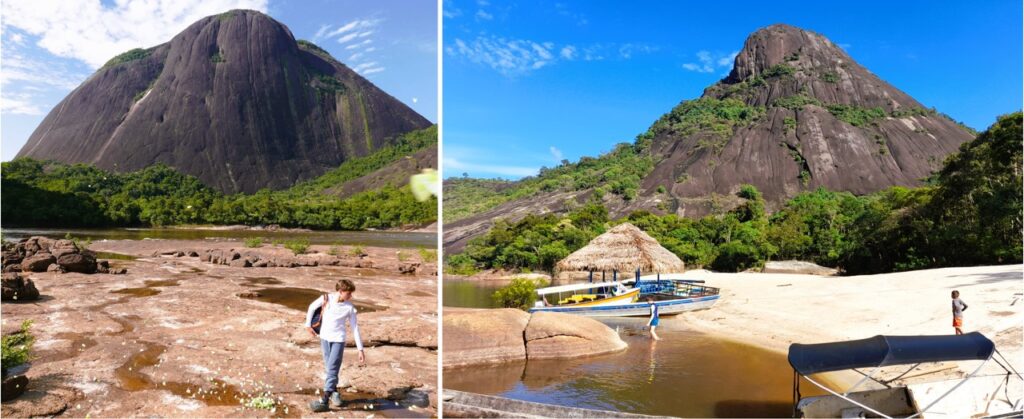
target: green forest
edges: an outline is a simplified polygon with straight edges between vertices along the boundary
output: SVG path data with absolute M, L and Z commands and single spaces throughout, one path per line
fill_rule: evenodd
M 319 177 L 280 191 L 261 190 L 253 194 L 225 195 L 204 185 L 195 177 L 184 175 L 165 165 L 155 165 L 135 172 L 115 173 L 84 164 L 72 165 L 19 158 L 2 164 L 2 210 L 5 226 L 58 227 L 118 227 L 211 224 L 276 225 L 326 230 L 347 230 L 378 229 L 429 224 L 437 219 L 436 197 L 422 203 L 415 200 L 408 185 L 395 185 L 362 192 L 343 199 L 323 192 L 328 188 L 368 174 L 421 149 L 437 144 L 437 126 L 404 134 L 392 145 L 380 149 L 368 156 L 347 161 L 337 168 Z
M 632 222 L 685 261 L 688 267 L 703 267 L 719 271 L 740 271 L 761 266 L 768 260 L 805 260 L 840 269 L 847 274 L 864 274 L 952 266 L 1022 263 L 1022 113 L 1001 116 L 995 124 L 959 149 L 922 188 L 893 187 L 864 197 L 821 189 L 801 193 L 785 203 L 780 210 L 767 214 L 760 192 L 750 184 L 742 187 L 738 194 L 744 203 L 728 212 L 696 219 L 638 211 L 618 220 L 610 220 L 607 211 L 596 199 L 563 215 L 530 215 L 516 222 L 499 220 L 487 234 L 473 239 L 461 253 L 446 257 L 450 273 L 469 274 L 482 269 L 534 270 L 551 271 L 555 263 L 617 223 Z M 462 179 L 456 187 L 474 192 L 478 203 L 504 202 L 509 196 L 544 184 L 542 177 L 531 179 L 528 187 L 512 188 L 500 182 Z M 609 166 L 618 167 L 614 153 L 626 151 L 618 149 L 603 157 Z

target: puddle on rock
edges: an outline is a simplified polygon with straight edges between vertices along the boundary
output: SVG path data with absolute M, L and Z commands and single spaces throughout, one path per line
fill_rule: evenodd
M 160 294 L 160 290 L 155 288 L 161 287 L 178 286 L 180 279 L 167 279 L 165 280 L 144 280 L 145 286 L 141 287 L 124 288 L 111 291 L 111 293 L 126 294 L 136 297 L 146 297 Z
M 131 261 L 139 258 L 136 256 L 130 255 L 111 252 L 96 252 L 96 259 L 121 260 L 127 260 Z
M 363 392 L 352 392 L 340 389 L 340 394 L 344 403 L 341 409 L 331 404 L 331 412 L 343 411 L 352 412 L 367 412 L 375 416 L 390 418 L 426 418 L 431 417 L 425 409 L 416 410 L 408 408 L 417 404 L 409 400 L 394 400 L 378 397 L 374 394 Z M 306 400 L 311 401 L 321 396 L 318 388 L 308 388 L 292 393 L 308 396 Z M 430 405 L 428 400 L 425 405 Z M 419 408 L 424 406 L 415 406 Z
M 424 297 L 433 297 L 436 295 L 434 294 L 418 290 L 416 291 L 412 291 L 407 293 L 407 295 L 411 296 Z
M 324 292 L 316 289 L 288 287 L 281 287 L 277 288 L 263 288 L 253 291 L 253 296 L 249 298 L 261 301 L 285 306 L 286 307 L 304 312 L 308 309 L 309 305 L 317 298 L 321 298 Z M 352 303 L 361 313 L 379 311 L 387 308 L 377 305 L 353 300 Z
M 62 351 L 52 350 L 42 350 L 38 359 L 33 361 L 40 364 L 48 362 L 56 362 L 72 358 L 93 347 L 96 346 L 97 342 L 83 333 L 62 332 L 57 334 L 53 337 L 60 340 L 66 340 L 70 341 L 70 345 L 68 349 Z
M 234 386 L 217 379 L 209 380 L 201 384 L 179 382 L 157 381 L 141 371 L 145 368 L 158 365 L 162 354 L 166 351 L 166 347 L 155 343 L 141 342 L 144 346 L 142 351 L 134 353 L 127 361 L 115 370 L 115 376 L 119 383 L 119 387 L 126 391 L 165 390 L 183 398 L 201 401 L 210 406 L 235 406 L 244 403 L 251 395 L 241 391 Z
M 278 285 L 283 283 L 282 281 L 276 278 L 270 277 L 245 277 L 242 279 L 246 282 L 240 285 L 253 287 L 259 285 Z

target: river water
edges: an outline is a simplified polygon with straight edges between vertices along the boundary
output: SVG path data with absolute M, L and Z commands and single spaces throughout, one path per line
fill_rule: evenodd
M 184 228 L 124 228 L 90 229 L 73 228 L 67 229 L 39 228 L 4 228 L 2 232 L 4 241 L 18 240 L 31 236 L 43 236 L 51 238 L 64 238 L 68 233 L 77 238 L 95 241 L 106 240 L 133 240 L 156 239 L 194 240 L 215 239 L 231 239 L 240 240 L 256 237 L 263 238 L 263 242 L 282 241 L 297 239 L 307 239 L 312 244 L 336 244 L 402 248 L 420 248 L 435 249 L 437 244 L 437 234 L 416 232 L 368 231 L 303 231 L 227 230 Z
M 519 362 L 486 367 L 474 367 L 446 370 L 444 374 L 444 388 L 501 396 L 515 399 L 567 406 L 647 414 L 689 417 L 790 417 L 792 413 L 792 388 L 793 372 L 784 355 L 756 347 L 713 337 L 689 328 L 684 314 L 662 318 L 658 331 L 663 340 L 654 342 L 646 330 L 646 319 L 619 318 L 601 320 L 616 330 L 629 346 L 626 351 L 615 354 L 578 359 Z M 496 287 L 484 285 L 471 292 L 472 283 L 462 281 L 450 284 L 445 282 L 444 306 L 490 306 L 489 299 L 485 299 Z M 801 386 L 803 396 L 825 394 L 811 391 L 813 385 L 805 382 Z M 450 297 L 449 289 L 461 290 Z

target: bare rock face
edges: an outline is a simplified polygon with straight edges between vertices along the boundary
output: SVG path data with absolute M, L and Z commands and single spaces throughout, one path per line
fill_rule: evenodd
M 507 362 L 526 359 L 526 345 L 524 344 L 523 333 L 530 319 L 530 314 L 516 309 L 474 310 L 452 309 L 446 308 L 443 318 L 444 368 L 466 365 Z
M 4 273 L 2 277 L 2 301 L 26 301 L 37 300 L 40 294 L 32 280 L 24 277 L 17 273 Z
M 657 130 L 650 149 L 657 164 L 641 185 L 644 197 L 655 197 L 660 186 L 668 190 L 669 212 L 685 215 L 706 215 L 715 206 L 714 197 L 733 197 L 742 184 L 752 184 L 762 192 L 771 209 L 800 192 L 824 187 L 830 190 L 866 194 L 894 186 L 917 186 L 940 166 L 945 157 L 957 151 L 960 144 L 973 138 L 972 134 L 947 117 L 929 109 L 856 63 L 850 56 L 823 36 L 786 25 L 771 25 L 750 35 L 741 51 L 729 76 L 705 90 L 703 97 L 718 100 L 737 100 L 753 109 L 763 109 L 764 114 L 748 124 L 739 124 L 732 133 L 724 136 L 703 130 L 691 133 L 667 129 Z M 653 200 L 642 198 L 626 208 L 641 207 L 655 207 Z M 872 115 L 860 120 L 848 114 Z
M 616 332 L 603 323 L 590 318 L 561 313 L 536 312 L 532 314 L 525 331 L 527 359 L 552 359 L 596 355 L 615 352 L 626 349 L 627 345 Z
M 259 11 L 236 10 L 198 20 L 167 43 L 115 59 L 92 75 L 49 113 L 17 156 L 73 163 L 89 163 L 108 170 L 133 171 L 162 162 L 225 193 L 254 192 L 262 188 L 280 189 L 317 176 L 350 159 L 367 155 L 404 133 L 429 126 L 430 122 L 312 44 L 296 42 L 288 28 Z

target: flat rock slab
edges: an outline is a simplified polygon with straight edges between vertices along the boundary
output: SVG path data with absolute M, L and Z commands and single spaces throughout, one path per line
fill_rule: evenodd
M 528 313 L 515 309 L 446 309 L 443 330 L 445 347 L 444 368 L 535 359 L 550 359 L 597 355 L 625 350 L 627 345 L 614 330 L 594 319 L 562 313 Z
M 426 393 L 429 399 L 436 402 L 437 363 L 436 336 L 437 324 L 437 295 L 412 292 L 437 289 L 436 276 L 402 275 L 395 270 L 361 269 L 332 266 L 285 268 L 240 268 L 201 262 L 196 257 L 146 256 L 130 261 L 114 261 L 120 266 L 128 266 L 128 275 L 35 273 L 28 274 L 44 294 L 36 302 L 2 305 L 2 332 L 15 331 L 24 319 L 32 319 L 36 340 L 33 364 L 27 374 L 31 387 L 16 402 L 3 404 L 3 416 L 17 417 L 60 414 L 76 417 L 192 416 L 197 417 L 311 416 L 349 417 L 386 416 L 429 416 L 437 413 L 434 407 L 411 409 L 397 405 L 386 397 Z M 324 292 L 333 290 L 337 279 L 350 278 L 356 283 L 355 302 L 371 305 L 378 310 L 359 312 L 359 324 L 366 347 L 366 364 L 358 367 L 354 349 L 346 350 L 340 380 L 350 386 L 342 393 L 347 400 L 373 400 L 314 416 L 306 406 L 323 384 L 322 355 L 318 341 L 289 339 L 304 320 L 305 310 L 236 295 L 262 288 L 304 288 Z M 146 248 L 146 254 L 211 245 L 209 241 L 185 242 L 190 246 L 177 248 L 168 241 L 103 241 L 104 249 Z M 278 412 L 245 408 L 236 398 L 247 398 L 268 393 L 278 401 Z M 395 257 L 395 249 L 378 254 L 377 258 Z M 50 400 L 43 404 L 26 403 L 22 400 Z M 372 403 L 374 411 L 363 410 Z

